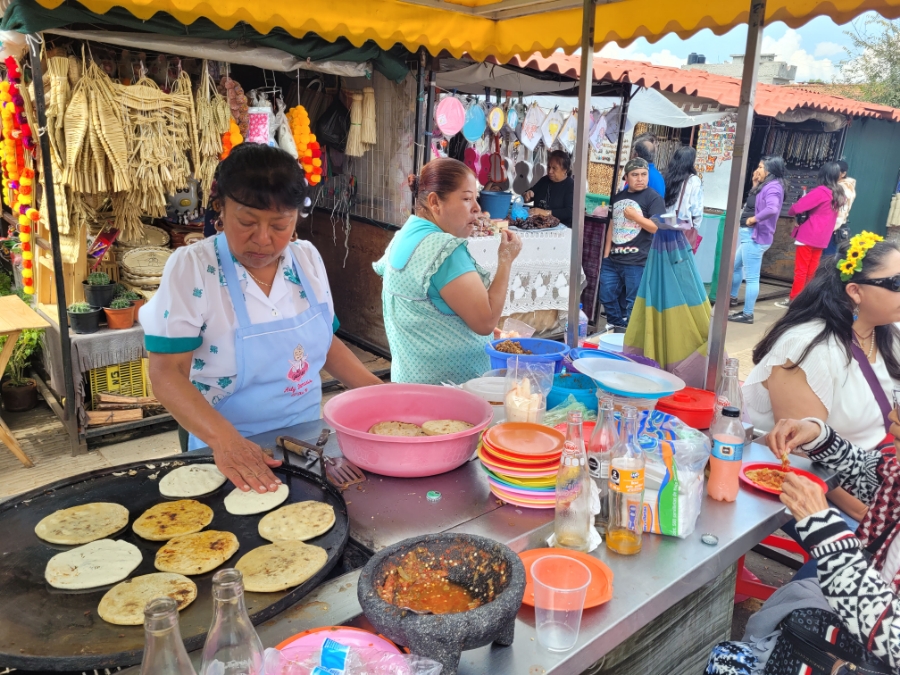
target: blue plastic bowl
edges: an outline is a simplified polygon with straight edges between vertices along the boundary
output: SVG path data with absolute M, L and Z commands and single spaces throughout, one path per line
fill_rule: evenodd
M 493 219 L 505 219 L 509 212 L 512 199 L 513 196 L 511 192 L 502 192 L 482 191 L 479 196 L 479 202 L 483 211 L 487 211 Z
M 554 384 L 547 397 L 547 409 L 549 410 L 563 403 L 570 394 L 590 410 L 596 411 L 598 406 L 597 393 L 597 385 L 590 377 L 578 373 L 570 372 L 565 374 L 558 374 L 554 376 Z
M 555 372 L 560 373 L 563 367 L 563 361 L 569 350 L 565 344 L 551 340 L 536 338 L 507 338 L 521 345 L 523 349 L 531 351 L 532 355 L 519 355 L 520 361 L 545 362 L 551 362 L 555 364 Z M 506 369 L 508 357 L 515 355 L 495 350 L 496 345 L 508 339 L 493 340 L 483 348 L 491 360 L 491 369 Z
M 577 359 L 584 358 L 599 358 L 617 361 L 629 361 L 630 359 L 622 354 L 608 351 L 582 347 L 584 348 L 575 348 L 571 349 L 565 358 L 564 364 L 568 371 L 574 373 L 581 372 L 575 367 L 573 362 Z

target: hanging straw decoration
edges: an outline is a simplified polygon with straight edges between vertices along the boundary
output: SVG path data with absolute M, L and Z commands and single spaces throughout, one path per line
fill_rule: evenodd
M 350 127 L 346 146 L 345 155 L 352 157 L 362 157 L 366 151 L 362 141 L 362 121 L 363 117 L 362 106 L 363 94 L 358 92 L 352 92 L 352 104 L 350 110 Z
M 376 116 L 375 91 L 373 87 L 365 87 L 363 90 L 363 112 L 362 135 L 362 142 L 369 146 L 376 144 Z

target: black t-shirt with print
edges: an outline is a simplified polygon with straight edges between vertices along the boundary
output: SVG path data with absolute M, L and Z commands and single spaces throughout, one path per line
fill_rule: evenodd
M 646 262 L 653 235 L 642 228 L 636 223 L 625 218 L 624 211 L 629 206 L 639 209 L 646 218 L 666 213 L 664 199 L 651 187 L 639 192 L 630 192 L 626 189 L 614 196 L 610 203 L 610 225 L 613 239 L 609 259 L 628 265 L 643 266 Z

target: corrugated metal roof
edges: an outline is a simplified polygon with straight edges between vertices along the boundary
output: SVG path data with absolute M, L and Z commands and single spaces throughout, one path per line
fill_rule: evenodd
M 653 65 L 649 63 L 594 57 L 594 80 L 609 80 L 617 82 L 628 82 L 640 86 L 714 100 L 726 106 L 737 107 L 739 103 L 741 79 L 700 71 Z M 814 92 L 797 88 L 758 83 L 754 107 L 757 114 L 772 116 L 802 108 L 843 114 L 848 116 L 877 118 L 900 122 L 900 110 L 886 106 L 858 101 L 840 96 Z M 514 57 L 509 64 L 518 67 L 559 74 L 577 80 L 580 72 L 580 57 L 556 53 L 546 58 L 537 53 L 529 57 Z

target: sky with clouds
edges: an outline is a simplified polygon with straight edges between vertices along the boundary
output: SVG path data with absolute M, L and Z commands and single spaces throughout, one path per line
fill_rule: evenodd
M 852 23 L 842 26 L 835 24 L 829 17 L 819 17 L 798 29 L 792 29 L 779 22 L 765 28 L 763 40 L 763 53 L 775 53 L 778 59 L 797 66 L 796 81 L 823 80 L 829 82 L 840 76 L 841 62 L 849 59 L 846 48 L 851 47 L 851 42 L 845 31 L 852 30 Z M 707 29 L 687 40 L 682 40 L 675 36 L 668 36 L 652 44 L 641 38 L 623 49 L 615 44 L 605 45 L 600 51 L 600 55 L 615 58 L 648 61 L 658 65 L 679 66 L 685 63 L 690 52 L 706 55 L 707 63 L 721 63 L 729 61 L 732 53 L 743 52 L 746 36 L 746 26 L 741 26 L 722 36 L 717 36 Z

